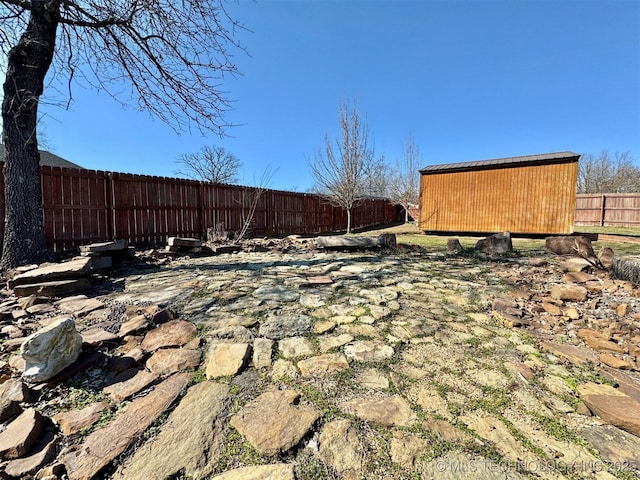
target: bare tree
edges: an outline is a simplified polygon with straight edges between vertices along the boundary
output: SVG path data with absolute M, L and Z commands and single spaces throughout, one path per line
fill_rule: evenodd
M 327 201 L 346 210 L 347 214 L 347 233 L 351 232 L 351 216 L 353 208 L 363 201 L 369 169 L 374 157 L 373 148 L 369 145 L 367 125 L 361 120 L 357 105 L 350 105 L 348 101 L 344 101 L 340 107 L 339 118 L 341 137 L 334 142 L 326 135 L 324 148 L 319 148 L 313 160 L 309 163 L 314 181 L 314 190 L 324 197 Z
M 78 77 L 126 104 L 133 103 L 171 125 L 176 130 L 195 129 L 223 134 L 226 126 L 225 115 L 230 106 L 220 86 L 224 77 L 237 71 L 229 49 L 239 47 L 234 39 L 235 28 L 241 28 L 226 12 L 223 0 L 186 0 L 178 2 L 155 0 L 0 0 L 0 47 L 7 61 L 2 112 L 3 141 L 6 149 L 5 176 L 5 234 L 1 266 L 7 268 L 43 260 L 47 255 L 44 232 L 36 124 L 40 98 L 44 91 L 44 80 L 50 70 L 53 78 L 69 85 Z M 73 99 L 69 88 L 69 102 Z M 131 92 L 123 98 L 122 92 Z
M 402 206 L 405 211 L 405 223 L 408 223 L 409 213 L 409 208 L 419 203 L 419 171 L 421 158 L 419 148 L 415 143 L 412 135 L 410 134 L 405 144 L 404 155 L 402 159 L 397 161 L 389 183 L 389 196 L 390 200 L 393 204 Z
M 582 155 L 579 164 L 577 187 L 578 193 L 607 193 L 640 192 L 640 169 L 629 152 L 616 152 L 612 157 L 607 150 L 602 150 L 598 156 L 587 154 Z
M 241 204 L 242 226 L 235 238 L 235 243 L 239 243 L 243 239 L 248 236 L 255 222 L 255 216 L 257 207 L 261 199 L 268 189 L 274 176 L 277 171 L 267 166 L 263 172 L 261 177 L 254 187 L 246 187 L 241 190 L 240 197 L 237 202 Z
M 204 146 L 200 152 L 181 155 L 178 159 L 178 163 L 182 165 L 183 169 L 176 171 L 176 174 L 185 176 L 189 178 L 219 184 L 229 184 L 238 182 L 238 172 L 242 163 L 236 156 L 228 152 L 222 147 L 216 147 Z
M 363 193 L 364 196 L 382 198 L 387 197 L 389 193 L 390 181 L 390 168 L 386 161 L 384 155 L 380 156 L 380 157 L 373 159 L 367 169 L 365 185 Z

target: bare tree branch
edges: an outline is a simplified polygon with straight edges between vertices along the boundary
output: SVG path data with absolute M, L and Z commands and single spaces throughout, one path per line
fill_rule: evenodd
M 222 147 L 216 147 L 206 146 L 198 153 L 184 154 L 179 157 L 178 162 L 183 168 L 175 172 L 188 178 L 221 184 L 229 184 L 238 182 L 238 172 L 242 163 L 236 156 L 228 152 Z
M 591 154 L 582 154 L 579 164 L 577 187 L 577 193 L 609 193 L 640 192 L 640 169 L 629 152 L 616 152 L 612 157 L 607 150 L 602 150 L 597 157 Z
M 6 157 L 5 167 L 5 233 L 1 264 L 5 268 L 42 261 L 47 255 L 43 224 L 37 132 L 38 106 L 45 91 L 45 78 L 68 85 L 68 106 L 72 101 L 71 81 L 80 81 L 108 94 L 125 106 L 133 105 L 157 117 L 177 131 L 213 132 L 223 136 L 229 125 L 225 118 L 232 105 L 222 87 L 225 78 L 239 74 L 232 53 L 245 51 L 235 39 L 237 31 L 245 28 L 227 14 L 224 0 L 0 0 L 0 49 L 7 59 L 6 79 L 3 83 L 2 126 Z
M 405 211 L 405 223 L 408 222 L 408 210 L 413 206 L 417 206 L 419 198 L 419 171 L 421 159 L 419 148 L 415 143 L 412 135 L 410 134 L 405 144 L 404 154 L 403 159 L 397 161 L 390 180 L 389 191 L 389 196 L 390 200 L 393 204 L 402 206 Z
M 242 206 L 241 211 L 243 224 L 241 229 L 237 234 L 233 243 L 238 243 L 248 235 L 252 229 L 254 223 L 256 210 L 261 199 L 268 188 L 277 170 L 273 169 L 268 165 L 263 172 L 260 179 L 257 183 L 255 187 L 245 187 L 240 194 L 241 197 L 239 202 Z

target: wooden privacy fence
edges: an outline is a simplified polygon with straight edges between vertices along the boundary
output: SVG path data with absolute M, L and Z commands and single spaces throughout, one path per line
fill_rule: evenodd
M 41 166 L 41 176 L 46 240 L 54 251 L 74 248 L 84 243 L 123 239 L 133 243 L 165 243 L 168 236 L 181 236 L 204 237 L 208 228 L 221 224 L 226 231 L 240 231 L 256 194 L 256 188 L 225 185 L 217 185 L 190 180 L 119 173 Z M 258 236 L 323 233 L 345 230 L 347 221 L 346 212 L 329 204 L 317 195 L 273 190 L 265 190 L 257 203 L 250 232 Z M 361 228 L 395 222 L 398 218 L 398 209 L 382 198 L 363 201 L 352 213 L 353 228 Z M 0 169 L 0 209 L 4 217 L 4 181 Z M 0 234 L 3 234 L 4 222 L 0 222 Z
M 607 193 L 603 194 L 578 194 L 576 197 L 576 209 L 574 221 L 575 225 L 617 226 L 636 227 L 640 226 L 640 193 L 627 193 L 611 194 Z

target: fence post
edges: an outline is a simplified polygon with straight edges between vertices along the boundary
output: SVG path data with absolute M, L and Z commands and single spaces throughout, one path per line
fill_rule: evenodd
M 604 226 L 605 221 L 605 217 L 606 207 L 605 209 L 606 195 L 602 193 L 601 197 L 601 201 L 600 218 L 600 226 Z

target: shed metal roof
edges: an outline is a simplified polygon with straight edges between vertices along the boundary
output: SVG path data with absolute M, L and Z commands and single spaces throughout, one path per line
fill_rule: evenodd
M 475 170 L 480 170 L 498 168 L 537 165 L 578 161 L 580 154 L 568 151 L 563 152 L 552 153 L 502 158 L 485 160 L 454 163 L 433 165 L 427 166 L 420 170 L 420 173 L 428 174 Z

